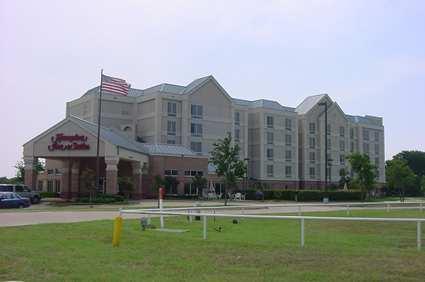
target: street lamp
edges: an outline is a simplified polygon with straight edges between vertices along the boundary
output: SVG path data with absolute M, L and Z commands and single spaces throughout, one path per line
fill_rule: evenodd
M 328 115 L 327 117 L 328 111 L 328 105 L 326 101 L 325 102 L 321 102 L 317 104 L 320 106 L 324 106 L 325 108 L 324 112 L 325 114 L 325 190 L 327 189 L 328 183 L 328 135 L 327 137 L 328 131 Z
M 246 161 L 246 165 L 245 178 L 244 192 L 246 192 L 248 184 L 248 172 L 249 160 L 251 159 L 247 158 L 244 158 L 244 161 Z

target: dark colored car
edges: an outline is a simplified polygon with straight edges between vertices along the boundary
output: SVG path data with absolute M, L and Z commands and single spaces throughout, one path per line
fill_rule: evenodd
M 30 204 L 30 199 L 26 198 L 24 198 L 13 192 L 0 192 L 0 208 L 20 208 L 29 207 L 31 203 Z
M 24 198 L 29 198 L 31 202 L 31 204 L 36 204 L 40 202 L 41 198 L 40 193 L 36 191 L 32 191 L 28 186 L 20 184 L 0 184 L 0 192 L 14 192 L 18 194 L 20 196 Z

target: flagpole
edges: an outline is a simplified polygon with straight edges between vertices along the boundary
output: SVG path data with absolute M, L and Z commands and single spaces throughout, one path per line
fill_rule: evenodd
M 98 121 L 97 126 L 98 124 L 97 133 L 97 140 L 96 159 L 96 190 L 99 191 L 100 189 L 100 166 L 99 153 L 100 135 L 101 115 L 101 109 L 102 93 L 103 73 L 103 69 L 101 69 L 101 81 L 99 89 L 98 109 Z

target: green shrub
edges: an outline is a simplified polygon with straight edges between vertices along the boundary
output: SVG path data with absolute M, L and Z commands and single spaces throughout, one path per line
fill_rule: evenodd
M 41 199 L 42 198 L 55 198 L 59 197 L 59 194 L 55 192 L 40 192 Z
M 96 195 L 98 196 L 92 198 L 90 202 L 90 197 L 81 197 L 77 199 L 77 202 L 80 203 L 87 203 L 102 204 L 115 203 L 119 203 L 126 202 L 126 199 L 121 195 L 115 195 L 104 194 L 100 195 Z

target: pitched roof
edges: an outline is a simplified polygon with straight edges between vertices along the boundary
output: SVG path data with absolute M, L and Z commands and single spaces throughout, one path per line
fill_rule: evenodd
M 252 101 L 240 99 L 232 98 L 233 102 L 237 105 L 245 106 L 253 108 L 264 108 L 282 111 L 287 111 L 294 112 L 295 110 L 294 108 L 283 106 L 278 102 L 277 101 L 262 99 Z
M 305 114 L 309 111 L 324 97 L 330 97 L 326 94 L 318 94 L 320 95 L 315 95 L 306 97 L 301 104 L 296 107 L 295 111 L 299 114 Z

